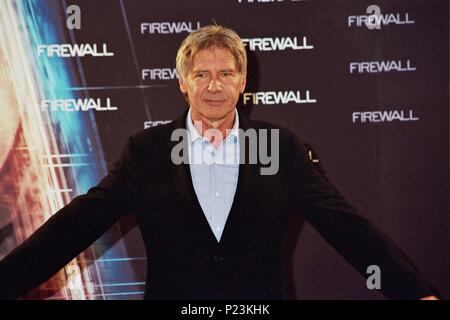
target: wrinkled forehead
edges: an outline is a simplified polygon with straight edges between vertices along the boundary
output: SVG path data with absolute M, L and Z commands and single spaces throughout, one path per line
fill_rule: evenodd
M 237 63 L 236 59 L 233 55 L 229 49 L 221 47 L 214 46 L 209 48 L 200 49 L 196 52 L 192 58 L 190 65 L 189 71 L 194 71 L 214 69 L 224 70 L 231 71 L 237 71 Z

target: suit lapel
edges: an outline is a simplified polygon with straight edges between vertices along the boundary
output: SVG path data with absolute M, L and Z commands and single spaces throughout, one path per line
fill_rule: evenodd
M 173 169 L 172 174 L 178 195 L 183 201 L 189 210 L 185 213 L 191 216 L 190 218 L 200 231 L 199 236 L 205 236 L 208 243 L 213 243 L 217 244 L 217 241 L 202 210 L 193 186 L 189 163 L 185 160 L 184 163 L 172 165 Z M 186 110 L 181 118 L 174 121 L 172 130 L 181 129 L 186 129 L 185 123 L 188 110 Z M 187 134 L 187 130 L 185 130 L 181 141 L 170 141 L 171 147 L 169 153 L 179 143 L 183 143 L 182 150 L 187 151 L 187 144 L 188 140 Z M 186 158 L 187 155 L 182 154 Z
M 243 153 L 243 147 L 245 141 L 241 130 L 239 133 L 239 141 L 241 148 L 241 159 L 239 167 L 238 183 L 231 208 L 223 232 L 220 243 L 223 247 L 229 241 L 236 243 L 236 238 L 239 233 L 235 231 L 245 220 L 246 210 L 241 210 L 245 207 L 244 205 L 248 199 L 251 184 L 255 182 L 257 177 L 257 164 L 249 164 L 248 159 L 243 160 L 242 156 L 249 156 L 244 154 Z M 239 112 L 240 129 L 245 130 L 252 128 L 251 121 Z M 248 153 L 249 147 L 247 144 L 244 150 Z

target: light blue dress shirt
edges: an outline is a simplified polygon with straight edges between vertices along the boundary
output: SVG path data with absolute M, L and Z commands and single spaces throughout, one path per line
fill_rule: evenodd
M 239 142 L 238 135 L 239 121 L 238 114 L 235 110 L 235 121 L 232 129 L 225 139 L 217 149 L 210 143 L 206 137 L 202 137 L 194 125 L 191 116 L 191 110 L 189 110 L 186 120 L 186 125 L 189 132 L 188 137 L 188 144 L 189 162 L 193 185 L 198 199 L 204 214 L 218 242 L 220 241 L 233 201 L 238 181 L 239 165 Z

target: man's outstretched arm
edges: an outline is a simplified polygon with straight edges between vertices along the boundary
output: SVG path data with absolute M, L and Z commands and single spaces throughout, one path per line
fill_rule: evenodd
M 113 170 L 95 187 L 90 189 L 87 194 L 76 197 L 67 205 L 61 209 L 25 241 L 2 260 L 0 262 L 0 299 L 15 299 L 48 279 L 84 250 L 105 232 L 124 214 L 134 210 L 136 202 L 132 188 L 132 183 L 135 172 L 133 165 L 133 159 L 136 155 L 133 149 L 133 143 L 130 137 L 119 161 L 117 161 Z
M 356 211 L 339 193 L 330 183 L 327 178 L 318 173 L 309 159 L 307 150 L 303 144 L 296 136 L 292 136 L 287 152 L 288 172 L 288 179 L 290 179 L 291 193 L 290 197 L 293 205 L 324 238 L 329 244 L 358 270 L 365 277 L 367 266 L 376 265 L 380 267 L 383 280 L 381 290 L 389 299 L 418 299 L 426 297 L 431 298 L 435 297 L 436 292 L 399 248 L 385 235 L 374 227 L 367 219 L 359 215 Z

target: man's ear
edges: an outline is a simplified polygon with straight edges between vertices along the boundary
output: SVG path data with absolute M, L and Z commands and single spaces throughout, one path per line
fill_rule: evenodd
M 180 91 L 185 94 L 187 94 L 187 86 L 185 80 L 184 81 L 183 77 L 180 77 L 179 79 L 179 83 Z
M 246 83 L 246 75 L 242 75 L 242 77 L 239 90 L 242 95 L 244 91 L 245 91 Z

